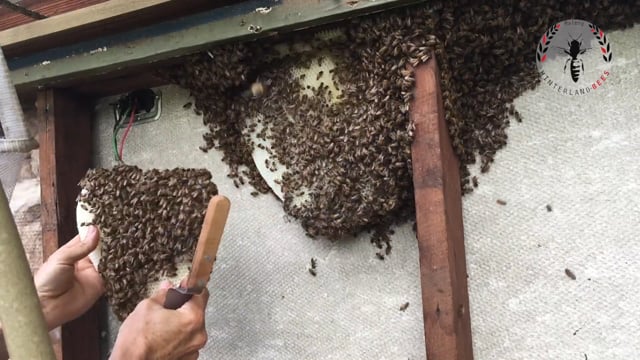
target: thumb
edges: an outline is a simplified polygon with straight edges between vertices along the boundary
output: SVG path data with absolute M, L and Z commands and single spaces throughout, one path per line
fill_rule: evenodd
M 87 230 L 86 234 L 83 239 L 78 235 L 64 245 L 54 253 L 56 255 L 57 261 L 70 264 L 74 264 L 78 261 L 85 257 L 95 249 L 99 242 L 99 232 L 96 226 L 90 225 Z

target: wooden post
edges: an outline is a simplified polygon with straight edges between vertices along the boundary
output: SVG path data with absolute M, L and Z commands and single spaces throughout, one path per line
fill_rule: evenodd
M 91 115 L 90 102 L 69 92 L 53 89 L 47 89 L 38 91 L 37 100 L 38 119 L 40 126 L 40 165 L 42 208 L 43 250 L 44 261 L 59 247 L 75 236 L 77 232 L 75 217 L 75 200 L 80 190 L 78 184 L 91 164 Z M 98 308 L 95 306 L 81 317 L 62 326 L 61 339 L 62 345 L 58 347 L 58 353 L 65 360 L 73 360 L 100 359 Z
M 411 116 L 415 126 L 415 138 L 412 147 L 413 178 L 415 190 L 417 233 L 420 261 L 424 322 L 428 360 L 473 360 L 469 307 L 459 172 L 459 163 L 453 151 L 445 121 L 438 68 L 434 58 L 428 62 L 416 68 L 415 75 L 416 82 L 414 97 L 411 107 Z

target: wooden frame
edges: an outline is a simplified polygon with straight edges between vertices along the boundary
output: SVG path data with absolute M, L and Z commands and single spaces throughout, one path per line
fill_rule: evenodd
M 381 0 L 371 1 L 343 0 L 329 1 L 307 0 L 282 0 L 273 3 L 262 0 L 248 0 L 237 4 L 114 35 L 105 36 L 80 43 L 8 59 L 12 81 L 20 93 L 27 93 L 43 86 L 66 87 L 88 82 L 97 77 L 127 69 L 137 74 L 144 71 L 143 66 L 171 59 L 206 49 L 215 44 L 232 41 L 257 39 L 284 31 L 291 31 L 324 24 L 355 16 L 400 6 L 418 3 L 426 0 Z M 0 32 L 0 44 L 6 41 Z M 77 11 L 91 11 L 91 7 Z M 75 11 L 64 15 L 72 16 Z
M 77 228 L 75 218 L 75 199 L 80 190 L 78 184 L 91 164 L 91 149 L 92 145 L 91 122 L 92 111 L 90 102 L 83 98 L 67 91 L 50 89 L 39 91 L 36 103 L 40 128 L 40 173 L 42 206 L 43 256 L 44 261 L 58 248 L 77 234 Z M 62 326 L 61 343 L 56 350 L 58 356 L 68 360 L 100 359 L 98 309 L 97 304 L 83 316 Z
M 108 0 L 21 0 L 19 6 L 23 7 L 47 17 L 55 16 L 59 14 L 71 11 L 98 3 L 103 2 Z M 18 26 L 38 20 L 34 18 L 26 16 L 21 13 L 5 7 L 0 7 L 0 31 L 1 31 Z
M 41 20 L 35 21 L 0 31 L 0 45 L 7 56 L 18 56 L 47 49 L 71 44 L 109 34 L 130 31 L 131 29 L 211 9 L 232 3 L 239 0 L 219 0 L 215 1 L 203 0 L 110 0 L 93 5 L 57 15 Z
M 410 114 L 415 125 L 415 138 L 412 151 L 423 308 L 428 360 L 469 360 L 473 359 L 462 218 L 460 183 L 458 162 L 453 152 L 444 118 L 437 65 L 434 59 L 415 69 L 416 87 Z M 75 235 L 74 203 L 78 190 L 77 183 L 90 165 L 91 140 L 90 123 L 91 111 L 85 98 L 76 92 L 49 89 L 37 91 L 38 114 L 41 125 L 41 180 L 42 188 L 44 257 L 48 257 L 60 245 Z M 225 33 L 206 36 L 199 33 L 229 25 L 241 17 L 224 17 L 192 34 L 200 34 L 198 38 L 188 43 L 179 42 L 170 46 L 163 44 L 160 53 L 150 54 L 159 42 L 167 42 L 166 37 L 135 45 L 143 53 L 132 57 L 126 54 L 126 47 L 116 47 L 110 56 L 98 54 L 94 57 L 62 59 L 53 70 L 39 69 L 25 77 L 21 72 L 25 69 L 14 69 L 13 76 L 24 87 L 61 84 L 72 85 L 74 89 L 91 93 L 92 85 L 98 79 L 113 92 L 125 92 L 141 87 L 159 85 L 143 74 L 129 75 L 120 71 L 121 67 L 169 58 L 175 55 L 197 50 L 214 42 L 253 38 L 259 35 L 244 35 L 235 30 Z M 283 0 L 282 4 L 272 10 L 274 17 L 262 23 L 269 29 L 295 29 L 312 24 L 316 25 L 360 13 L 419 1 L 378 0 L 377 5 L 351 12 L 346 7 L 350 1 L 341 0 L 329 11 L 325 9 L 318 15 L 301 18 L 299 23 L 290 19 L 284 22 L 281 17 L 292 9 L 302 9 L 303 5 L 318 4 L 316 0 L 300 0 L 293 8 L 286 8 L 295 0 Z M 85 316 L 63 327 L 61 353 L 65 359 L 99 359 L 98 309 L 94 308 Z M 73 69 L 74 64 L 82 65 L 80 69 Z M 317 11 L 317 6 L 310 9 Z
M 411 117 L 415 126 L 415 136 L 412 148 L 412 161 L 416 208 L 417 234 L 419 246 L 424 324 L 427 348 L 427 359 L 432 360 L 469 360 L 473 358 L 463 230 L 459 165 L 451 144 L 447 126 L 445 122 L 438 67 L 435 58 L 415 69 L 416 82 L 411 110 Z

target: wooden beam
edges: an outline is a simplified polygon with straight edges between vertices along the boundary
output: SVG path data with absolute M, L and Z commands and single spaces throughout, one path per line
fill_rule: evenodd
M 30 23 L 5 30 L 0 33 L 0 45 L 4 48 L 23 42 L 70 30 L 71 29 L 76 29 L 114 17 L 148 8 L 154 6 L 172 1 L 173 0 L 138 0 L 134 1 L 126 0 L 113 0 L 65 13 L 39 21 Z
M 47 16 L 23 6 L 12 2 L 9 0 L 0 0 L 0 6 L 7 8 L 14 12 L 30 18 L 38 20 L 47 18 Z
M 57 249 L 77 234 L 77 228 L 75 218 L 75 200 L 80 190 L 78 184 L 91 164 L 91 112 L 90 102 L 70 93 L 51 89 L 38 91 L 36 103 L 40 128 L 40 164 L 43 238 L 43 256 L 45 260 Z M 62 356 L 64 360 L 72 360 L 99 359 L 99 337 L 98 308 L 95 306 L 82 317 L 62 326 L 61 338 L 62 346 Z
M 417 233 L 419 247 L 424 321 L 428 360 L 469 360 L 473 358 L 472 348 L 467 280 L 459 171 L 459 163 L 453 151 L 445 121 L 438 68 L 434 58 L 427 63 L 415 69 L 416 84 L 411 109 L 411 116 L 415 126 L 415 136 L 412 148 L 413 182 L 415 190 Z
M 20 5 L 42 14 L 48 17 L 54 16 L 88 6 L 101 2 L 108 1 L 106 0 L 20 0 Z M 0 31 L 28 23 L 35 20 L 14 12 L 6 8 L 0 8 Z
M 123 69 L 152 63 L 204 50 L 212 45 L 235 40 L 251 40 L 275 34 L 279 32 L 296 30 L 340 20 L 353 16 L 425 1 L 426 0 L 388 0 L 366 1 L 341 0 L 329 1 L 307 0 L 282 0 L 277 2 L 261 0 L 248 0 L 237 4 L 132 31 L 114 36 L 97 39 L 79 45 L 51 50 L 16 59 L 8 59 L 12 80 L 19 91 L 27 91 L 42 86 L 64 86 L 65 82 L 83 80 L 89 83 L 95 77 Z
M 139 72 L 129 72 L 118 75 L 115 73 L 110 74 L 106 77 L 97 79 L 95 82 L 87 83 L 79 83 L 72 87 L 76 92 L 93 98 L 98 98 L 120 94 L 143 88 L 151 88 L 171 84 L 165 79 L 154 75 L 152 71 L 141 71 Z
M 67 45 L 96 37 L 128 31 L 134 28 L 141 27 L 156 22 L 175 18 L 214 8 L 234 2 L 230 0 L 219 0 L 215 1 L 201 0 L 112 0 L 68 12 L 41 20 L 14 27 L 0 32 L 0 45 L 7 57 L 23 55 L 31 51 L 40 51 L 50 48 Z

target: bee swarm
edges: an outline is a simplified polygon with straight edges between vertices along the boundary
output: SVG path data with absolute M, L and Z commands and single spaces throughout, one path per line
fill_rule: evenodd
M 335 238 L 365 230 L 376 230 L 374 237 L 379 247 L 388 240 L 385 229 L 392 223 L 409 218 L 413 215 L 413 193 L 411 160 L 412 126 L 408 112 L 414 83 L 413 68 L 435 56 L 440 66 L 442 92 L 447 121 L 455 152 L 460 160 L 463 192 L 471 191 L 468 166 L 480 159 L 482 172 L 488 171 L 496 152 L 506 145 L 510 116 L 522 120 L 511 104 L 516 97 L 540 83 L 535 63 L 535 46 L 541 35 L 553 22 L 574 18 L 585 18 L 609 30 L 629 26 L 640 17 L 637 7 L 631 2 L 592 1 L 545 1 L 499 2 L 438 1 L 350 20 L 341 26 L 339 35 L 330 39 L 311 34 L 296 33 L 292 39 L 267 39 L 241 44 L 223 45 L 186 58 L 183 63 L 165 70 L 163 76 L 191 91 L 197 111 L 211 131 L 204 135 L 203 152 L 215 148 L 221 150 L 237 187 L 246 180 L 259 192 L 266 193 L 270 190 L 260 175 L 251 156 L 255 143 L 242 132 L 248 127 L 260 125 L 269 130 L 259 134 L 272 142 L 271 154 L 286 168 L 281 185 L 285 194 L 284 209 L 290 215 L 298 219 L 309 234 Z M 325 75 L 343 85 L 338 102 L 328 101 L 334 95 L 326 84 L 312 90 L 313 96 L 306 95 L 298 77 L 289 70 L 293 67 L 307 67 L 328 55 L 337 63 L 334 72 Z M 268 85 L 263 96 L 250 98 L 240 94 L 257 79 Z M 292 199 L 311 187 L 310 200 L 300 204 Z M 282 53 L 275 45 L 284 45 L 288 49 Z M 278 165 L 269 163 L 267 167 L 275 171 Z
M 146 297 L 147 284 L 166 276 L 174 276 L 179 262 L 191 262 L 209 200 L 218 193 L 216 185 L 211 180 L 211 174 L 206 170 L 194 169 L 152 170 L 144 171 L 134 166 L 117 166 L 112 169 L 91 169 L 79 183 L 83 191 L 77 200 L 87 205 L 94 216 L 93 223 L 100 229 L 102 253 L 98 269 L 105 282 L 106 294 L 116 316 L 122 321 L 134 309 L 138 302 Z

